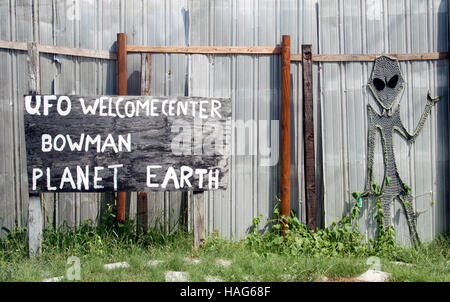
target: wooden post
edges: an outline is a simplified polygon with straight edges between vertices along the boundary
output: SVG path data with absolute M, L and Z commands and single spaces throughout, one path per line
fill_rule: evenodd
M 314 125 L 313 102 L 312 66 L 312 60 L 311 45 L 302 45 L 302 62 L 303 84 L 303 129 L 304 151 L 304 169 L 306 193 L 306 212 L 307 224 L 310 229 L 316 229 L 317 225 L 316 220 L 316 213 L 317 209 L 316 198 L 315 169 L 315 159 L 314 136 Z
M 282 40 L 282 50 L 281 54 L 282 58 L 282 103 L 281 122 L 282 126 L 281 135 L 281 179 L 281 215 L 288 217 L 290 214 L 290 35 L 283 35 Z M 283 232 L 287 227 L 288 226 L 283 226 Z
M 148 192 L 138 192 L 137 197 L 137 229 L 138 233 L 146 234 L 148 228 Z M 151 77 L 152 59 L 152 55 L 149 53 L 141 53 L 141 86 L 140 90 L 141 95 L 150 95 L 151 89 Z
M 118 81 L 117 85 L 118 89 L 118 95 L 127 95 L 127 49 L 126 51 L 127 43 L 127 38 L 125 33 L 117 33 L 117 59 L 118 77 Z M 126 192 L 117 192 L 117 213 L 116 218 L 117 222 L 125 223 L 125 210 Z
M 150 95 L 151 91 L 151 83 L 152 61 L 152 54 L 150 53 L 142 53 L 141 58 L 141 87 L 140 91 L 141 95 Z
M 29 248 L 29 254 L 30 258 L 42 253 L 42 239 L 43 217 L 40 198 L 39 194 L 30 194 L 29 198 L 28 217 L 28 226 Z M 29 87 L 30 94 L 35 94 L 40 93 L 40 82 L 39 59 L 39 53 L 36 42 L 31 42 L 27 44 L 28 56 Z
M 148 229 L 148 193 L 146 192 L 138 192 L 137 197 L 137 230 L 139 234 L 146 234 Z
M 206 231 L 205 218 L 205 202 L 204 197 L 205 195 L 203 191 L 193 191 L 193 214 L 194 236 L 194 249 L 199 248 L 203 243 L 205 236 Z
M 118 81 L 117 85 L 118 89 L 118 95 L 127 95 L 127 49 L 126 51 L 127 43 L 127 37 L 125 33 L 117 33 L 117 57 L 118 77 Z
M 30 258 L 41 254 L 42 250 L 42 237 L 43 221 L 43 217 L 41 205 L 41 200 L 39 194 L 29 194 L 28 221 L 28 226 L 29 248 L 29 254 Z

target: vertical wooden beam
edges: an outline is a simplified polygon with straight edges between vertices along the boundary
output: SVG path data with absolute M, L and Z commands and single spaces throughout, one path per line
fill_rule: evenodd
M 317 225 L 316 220 L 317 205 L 316 198 L 315 164 L 314 130 L 313 97 L 312 68 L 312 60 L 311 45 L 302 45 L 302 62 L 303 84 L 303 128 L 304 150 L 304 169 L 306 193 L 306 212 L 307 224 L 310 229 L 316 229 Z
M 29 198 L 28 217 L 28 226 L 29 248 L 29 254 L 30 258 L 41 254 L 42 250 L 42 237 L 43 221 L 43 217 L 41 205 L 41 200 L 39 194 L 33 195 L 30 194 Z
M 205 217 L 205 202 L 204 198 L 205 194 L 201 191 L 194 191 L 193 196 L 193 214 L 194 236 L 194 248 L 196 249 L 200 247 L 203 243 L 205 236 L 206 232 Z
M 117 33 L 117 59 L 118 77 L 118 81 L 117 85 L 118 89 L 118 95 L 127 95 L 127 53 L 126 49 L 127 45 L 127 37 L 125 33 Z M 126 192 L 117 192 L 117 209 L 116 218 L 117 222 L 125 223 L 125 212 Z
M 142 53 L 141 56 L 141 87 L 140 91 L 141 95 L 150 95 L 151 93 L 151 83 L 152 61 L 152 54 L 150 53 Z
M 41 205 L 41 200 L 39 194 L 30 194 L 29 198 L 28 217 L 28 226 L 29 248 L 29 256 L 32 257 L 41 254 L 42 248 L 42 239 L 43 215 Z M 39 53 L 36 42 L 27 43 L 28 57 L 29 88 L 30 94 L 35 94 L 40 93 L 40 81 L 39 58 Z
M 137 229 L 138 233 L 143 234 L 147 233 L 148 227 L 148 192 L 138 192 L 137 197 Z M 141 80 L 140 95 L 150 95 L 151 89 L 151 79 L 152 59 L 152 55 L 149 53 L 141 53 Z
M 127 45 L 127 37 L 125 33 L 117 33 L 117 59 L 118 77 L 118 81 L 117 85 L 118 89 L 118 95 L 127 95 L 127 53 L 126 49 Z
M 288 217 L 290 214 L 290 35 L 283 35 L 282 40 L 281 61 L 282 59 L 282 97 L 281 122 L 282 126 L 281 133 L 281 187 L 281 215 Z M 285 230 L 286 226 L 282 229 Z
M 146 192 L 138 192 L 137 197 L 137 232 L 140 234 L 146 234 L 148 229 L 148 193 Z
M 39 55 L 38 46 L 37 42 L 28 42 L 27 45 L 28 55 L 27 59 L 28 63 L 29 81 L 29 90 L 30 94 L 36 94 L 40 93 L 40 80 L 39 59 Z

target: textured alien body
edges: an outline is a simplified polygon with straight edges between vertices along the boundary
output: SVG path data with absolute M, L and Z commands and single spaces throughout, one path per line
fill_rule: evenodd
M 385 171 L 382 186 L 383 195 L 380 197 L 384 215 L 383 224 L 386 229 L 390 224 L 390 211 L 391 205 L 397 197 L 403 207 L 407 219 L 410 232 L 411 242 L 415 245 L 419 244 L 419 239 L 416 228 L 417 215 L 413 208 L 413 198 L 406 186 L 401 179 L 396 166 L 393 137 L 395 131 L 410 143 L 414 142 L 417 136 L 422 129 L 426 120 L 430 113 L 432 107 L 438 100 L 438 98 L 433 98 L 428 94 L 426 106 L 418 124 L 413 134 L 409 133 L 400 118 L 400 106 L 393 110 L 391 110 L 397 97 L 403 88 L 404 82 L 400 68 L 397 60 L 386 56 L 377 57 L 368 85 L 381 108 L 381 113 L 379 113 L 368 103 L 368 117 L 369 121 L 368 138 L 368 175 L 366 185 L 366 192 L 371 192 L 371 188 L 373 181 L 373 159 L 377 132 L 380 132 L 383 151 L 383 156 Z

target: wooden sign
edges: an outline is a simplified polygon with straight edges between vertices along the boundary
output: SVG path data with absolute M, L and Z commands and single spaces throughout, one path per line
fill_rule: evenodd
M 227 185 L 231 134 L 231 101 L 227 99 L 217 99 L 186 97 L 167 98 L 163 97 L 137 96 L 79 96 L 29 95 L 25 98 L 25 112 L 24 116 L 29 187 L 30 192 L 82 192 L 202 190 L 226 189 Z

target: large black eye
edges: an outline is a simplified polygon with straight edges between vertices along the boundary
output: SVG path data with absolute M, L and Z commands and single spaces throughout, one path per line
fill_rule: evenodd
M 379 91 L 383 90 L 385 87 L 385 82 L 382 80 L 378 78 L 374 78 L 373 81 L 373 83 L 376 89 Z
M 396 87 L 398 80 L 399 76 L 398 78 L 398 75 L 395 75 L 387 82 L 387 86 L 390 88 L 392 88 Z

